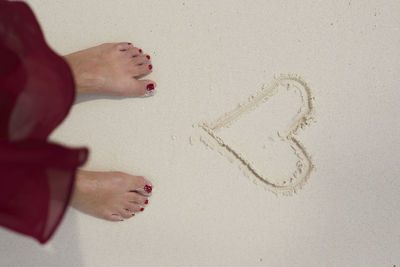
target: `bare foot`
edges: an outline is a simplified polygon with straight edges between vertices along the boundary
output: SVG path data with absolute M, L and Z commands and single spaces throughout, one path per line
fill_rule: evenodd
M 95 172 L 79 170 L 76 176 L 76 180 L 71 205 L 77 209 L 83 212 L 99 218 L 114 221 L 121 221 L 125 218 L 131 218 L 137 212 L 143 211 L 146 204 L 148 204 L 148 199 L 152 190 L 152 184 L 142 176 L 134 176 L 119 172 Z
M 145 96 L 153 95 L 156 84 L 150 80 L 138 80 L 137 78 L 151 72 L 153 66 L 151 65 L 150 56 L 143 53 L 141 49 L 135 47 L 130 43 L 108 43 L 70 54 L 64 57 L 72 69 L 76 84 L 78 93 L 98 93 L 118 95 Z

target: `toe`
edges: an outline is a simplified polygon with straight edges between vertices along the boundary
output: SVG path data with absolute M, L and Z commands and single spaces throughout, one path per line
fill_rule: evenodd
M 151 182 L 146 179 L 142 176 L 132 176 L 131 178 L 132 188 L 135 188 L 131 191 L 134 191 L 145 196 L 147 196 L 151 194 L 152 190 L 152 186 Z
M 143 75 L 150 73 L 153 67 L 151 64 L 148 64 L 146 63 L 142 65 L 136 65 L 134 69 L 132 71 L 132 75 L 135 77 Z
M 126 209 L 121 209 L 119 212 L 123 218 L 127 219 L 132 217 L 133 215 L 133 214 L 130 210 Z
M 140 87 L 147 92 L 143 95 L 146 96 L 153 96 L 155 93 L 156 83 L 150 80 L 139 80 Z
M 139 55 L 141 56 L 133 57 L 131 60 L 134 65 L 141 65 L 147 63 L 149 64 L 150 56 L 146 55 Z
M 129 202 L 137 204 L 144 205 L 148 203 L 148 198 L 142 195 L 135 192 L 128 192 L 126 196 L 126 197 L 128 201 Z
M 148 80 L 140 80 L 132 79 L 132 81 L 130 85 L 125 93 L 126 95 L 139 96 L 150 96 L 154 95 L 155 91 L 156 84 L 154 81 Z
M 129 191 L 132 191 L 137 190 L 142 188 L 147 184 L 149 183 L 145 177 L 141 176 L 133 176 L 133 175 L 129 177 L 129 180 L 131 184 L 131 188 L 133 188 Z
M 130 204 L 129 202 L 125 204 L 125 209 L 126 209 L 132 212 L 137 212 L 141 211 L 143 207 L 142 206 L 137 204 L 131 203 Z
M 119 214 L 112 214 L 107 217 L 105 218 L 111 221 L 123 221 L 123 219 L 121 215 Z
M 141 56 L 143 52 L 142 51 L 140 48 L 132 47 L 129 51 L 129 55 L 130 57 L 134 57 Z
M 117 43 L 115 46 L 117 50 L 122 51 L 126 51 L 132 48 L 133 48 L 133 47 L 132 43 L 127 42 L 123 42 L 121 43 Z

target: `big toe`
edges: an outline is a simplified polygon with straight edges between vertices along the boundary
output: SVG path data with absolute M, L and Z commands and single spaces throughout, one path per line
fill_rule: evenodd
M 148 80 L 139 80 L 133 79 L 133 81 L 128 90 L 126 93 L 129 95 L 138 96 L 153 96 L 155 93 L 156 84 L 154 81 Z
M 153 187 L 152 183 L 142 176 L 131 176 L 131 191 L 133 191 L 143 195 L 148 196 L 150 195 L 153 189 Z

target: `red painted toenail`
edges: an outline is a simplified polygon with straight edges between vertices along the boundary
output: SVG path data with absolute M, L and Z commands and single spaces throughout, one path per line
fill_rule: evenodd
M 145 204 L 148 204 L 148 200 L 147 201 L 146 199 Z
M 150 63 L 149 68 L 150 71 L 153 67 Z
M 149 61 L 150 60 L 150 56 L 148 55 L 146 55 L 146 57 Z
M 148 185 L 146 185 L 145 184 L 144 189 L 147 193 L 151 193 L 152 191 L 152 186 Z
M 150 91 L 154 90 L 154 84 L 148 84 L 146 88 L 148 90 L 146 91 Z M 147 184 L 145 187 L 145 191 L 146 189 Z M 151 191 L 151 186 L 150 188 L 150 193 Z
M 139 53 L 142 53 L 142 49 L 139 49 Z
M 128 43 L 128 45 L 132 45 L 132 43 Z
M 144 211 L 144 208 L 141 208 L 140 211 Z

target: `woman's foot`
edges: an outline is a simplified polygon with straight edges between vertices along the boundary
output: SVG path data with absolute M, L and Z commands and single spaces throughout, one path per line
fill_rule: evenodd
M 101 45 L 70 54 L 64 57 L 72 69 L 76 84 L 78 93 L 100 93 L 117 95 L 144 96 L 153 95 L 156 84 L 150 80 L 139 80 L 136 78 L 150 73 L 153 67 L 150 60 L 150 56 L 143 53 L 141 49 L 135 47 L 130 43 L 106 43 Z
M 142 176 L 134 176 L 119 172 L 95 172 L 78 170 L 76 177 L 75 185 L 71 205 L 77 209 L 83 212 L 99 218 L 114 221 L 121 221 L 125 218 L 131 218 L 137 212 L 143 211 L 148 202 L 152 189 L 152 184 Z

